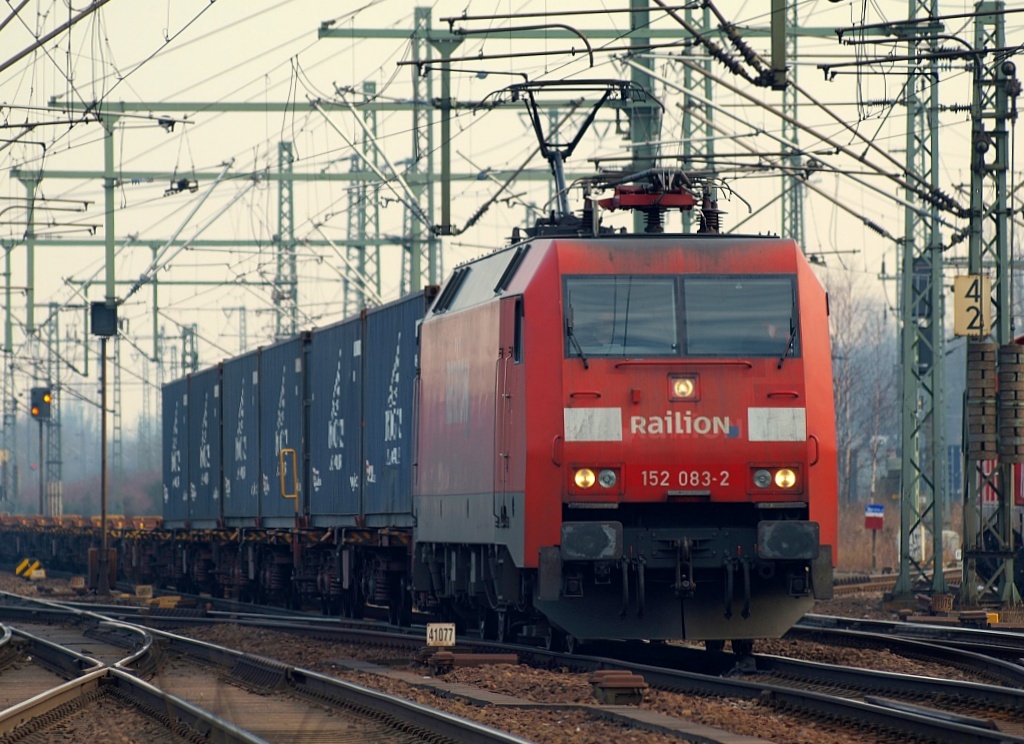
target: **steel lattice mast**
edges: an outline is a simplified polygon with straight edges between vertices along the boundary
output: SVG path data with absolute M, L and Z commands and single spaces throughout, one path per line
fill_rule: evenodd
M 371 189 L 368 183 L 374 174 L 366 165 L 367 160 L 374 167 L 378 165 L 376 147 L 368 138 L 362 141 L 362 157 L 356 155 L 350 156 L 350 171 L 355 174 L 362 174 L 363 178 L 352 183 L 348 190 L 347 236 L 349 243 L 345 250 L 346 258 L 342 283 L 344 316 L 352 316 L 379 297 L 381 292 L 380 259 L 380 244 L 367 244 L 368 233 L 378 237 L 380 230 L 379 203 L 376 188 Z M 368 105 L 363 112 L 364 121 L 372 137 L 377 135 L 377 111 Z M 368 81 L 363 84 L 364 103 L 370 103 L 376 98 L 376 84 Z
M 782 175 L 781 224 L 785 236 L 793 239 L 801 249 L 806 252 L 804 237 L 804 190 L 803 181 L 798 175 L 802 164 L 798 146 L 799 129 L 796 125 L 798 110 L 797 92 L 795 86 L 798 68 L 795 64 L 790 64 L 786 72 L 788 84 L 782 89 L 782 110 L 785 115 L 782 120 L 781 136 L 788 144 L 784 147 L 788 153 L 783 160 L 785 167 Z M 798 9 L 799 3 L 789 2 L 786 9 L 786 29 L 793 31 L 785 36 L 786 59 L 796 61 L 798 49 L 798 36 L 795 32 L 799 27 Z
M 45 476 L 47 508 L 46 513 L 51 516 L 63 515 L 62 446 L 60 417 L 61 407 L 61 392 L 59 316 L 56 303 L 50 303 L 49 308 L 49 317 L 44 326 L 47 351 L 47 383 L 53 394 L 50 410 L 50 418 L 41 424 L 46 428 L 46 447 L 45 462 L 40 464 Z
M 654 61 L 651 55 L 637 54 L 635 58 L 636 64 L 631 67 L 631 81 L 642 87 L 647 93 L 646 100 L 629 102 L 629 132 L 632 149 L 632 169 L 638 173 L 657 166 L 658 146 L 650 143 L 660 141 L 661 110 L 654 96 L 654 77 L 650 74 Z M 650 26 L 650 13 L 647 0 L 630 0 L 630 22 L 632 30 L 641 32 L 630 36 L 630 46 L 642 49 L 650 45 L 650 38 L 642 33 Z M 641 234 L 645 230 L 646 217 L 638 210 L 633 215 L 633 230 Z
M 1008 123 L 1017 107 L 1009 102 L 1021 91 L 1013 63 L 1001 55 L 988 52 L 1005 48 L 1005 27 L 1004 2 L 977 3 L 974 38 L 969 243 L 969 275 L 976 276 L 991 275 L 991 295 L 983 300 L 990 304 L 994 321 L 989 338 L 999 347 L 1001 384 L 1005 360 L 1020 368 L 1020 354 L 1005 346 L 1012 343 L 1009 241 L 1011 215 L 1008 206 L 1007 178 L 1010 150 Z M 1014 551 L 1012 517 L 1014 487 L 1012 462 L 1020 459 L 1020 449 L 1015 444 L 1006 450 L 999 436 L 999 467 L 990 467 L 994 460 L 990 454 L 983 455 L 983 437 L 968 426 L 965 474 L 963 542 L 965 554 L 961 601 L 973 605 L 986 595 L 1007 603 L 1021 602 L 1014 580 Z M 983 391 L 976 383 L 987 374 L 983 359 L 975 358 L 985 343 L 968 345 L 980 350 L 967 356 L 967 422 L 979 411 L 986 415 L 991 406 L 972 404 Z M 999 434 L 1008 428 L 1016 430 L 1022 408 L 1008 396 L 999 397 Z M 1020 385 L 1023 376 L 1015 370 L 1002 388 L 1009 391 Z M 987 431 L 995 431 L 995 426 L 982 426 Z M 995 403 L 991 396 L 984 402 Z
M 916 582 L 930 581 L 934 594 L 948 591 L 942 569 L 942 538 L 946 461 L 942 398 L 944 373 L 944 297 L 941 238 L 937 203 L 926 204 L 908 188 L 905 192 L 904 229 L 900 275 L 901 358 L 902 362 L 901 395 L 901 483 L 900 570 L 894 594 L 909 597 Z M 922 55 L 927 60 L 909 67 L 904 98 L 906 109 L 906 171 L 927 180 L 933 192 L 938 192 L 938 99 L 937 22 L 903 26 L 898 33 L 906 39 L 908 56 Z M 937 18 L 937 0 L 910 0 L 909 17 L 913 22 Z M 930 572 L 924 557 L 928 533 L 931 537 Z M 915 534 L 920 549 L 912 549 Z
M 444 276 L 440 245 L 435 229 L 446 235 L 451 232 L 450 215 L 451 202 L 450 193 L 450 149 L 451 145 L 450 116 L 453 103 L 450 88 L 451 72 L 446 64 L 441 72 L 442 88 L 440 100 L 442 152 L 441 162 L 442 210 L 441 224 L 434 229 L 422 223 L 408 206 L 404 211 L 404 221 L 408 243 L 407 264 L 410 270 L 403 273 L 402 293 L 418 291 L 423 284 L 424 253 L 428 284 L 438 284 Z M 413 66 L 413 149 L 407 174 L 423 173 L 425 177 L 421 185 L 411 184 L 416 203 L 424 207 L 426 214 L 432 217 L 435 213 L 434 177 L 434 154 L 433 94 L 432 75 L 419 75 L 418 69 Z M 432 38 L 431 23 L 431 8 L 418 6 L 415 11 L 415 24 L 413 44 L 413 58 L 424 62 L 432 59 L 434 49 L 439 50 L 442 58 L 449 57 L 462 40 Z
M 277 310 L 275 336 L 278 340 L 291 337 L 298 332 L 298 293 L 294 223 L 293 180 L 289 177 L 293 171 L 294 156 L 292 142 L 278 142 L 278 169 L 282 177 L 278 183 L 278 232 L 274 237 L 277 270 L 274 281 L 274 303 Z

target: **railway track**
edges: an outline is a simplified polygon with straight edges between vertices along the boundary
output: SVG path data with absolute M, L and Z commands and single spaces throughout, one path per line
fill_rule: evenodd
M 833 665 L 758 655 L 754 657 L 757 671 L 751 678 L 761 683 L 803 686 L 807 689 L 862 701 L 876 705 L 912 710 L 926 716 L 945 717 L 977 727 L 985 727 L 1024 740 L 1024 691 L 993 684 L 984 684 L 840 667 Z
M 914 736 L 924 741 L 1024 741 L 1024 731 L 1014 727 L 1015 719 L 1024 719 L 1021 691 L 1004 687 L 1021 681 L 1012 677 L 997 685 L 954 683 L 762 656 L 753 657 L 752 673 L 740 678 L 723 677 L 736 658 L 659 645 L 652 647 L 656 663 L 646 664 L 631 652 L 616 654 L 621 658 L 559 655 L 537 648 L 518 646 L 513 648 L 520 660 L 539 667 L 563 667 L 585 672 L 617 667 L 639 673 L 653 689 L 747 701 L 803 719 L 840 721 L 863 732 L 865 740 L 902 741 Z M 183 611 L 147 615 L 132 607 L 103 608 L 120 617 L 157 626 L 177 625 L 179 632 L 191 633 L 212 622 L 241 624 L 301 636 L 306 646 L 315 641 L 384 646 L 410 659 L 423 645 L 422 629 L 397 633 L 378 624 L 348 621 L 345 627 L 337 620 L 298 616 Z M 291 677 L 303 678 L 308 672 L 279 663 L 247 660 L 243 665 L 249 675 L 278 687 Z M 425 684 L 437 694 L 474 696 L 473 691 L 454 691 L 437 679 Z M 466 641 L 467 650 L 490 651 L 511 649 L 491 643 Z M 700 659 L 706 673 L 667 668 L 671 666 L 691 669 L 699 666 L 694 659 Z M 233 665 L 219 660 L 213 665 L 223 669 Z M 974 664 L 975 671 L 989 663 L 985 659 Z M 645 644 L 619 644 L 635 650 Z M 661 727 L 652 725 L 650 731 L 666 730 L 663 720 Z M 165 637 L 162 631 L 152 630 L 154 637 Z M 593 649 L 603 655 L 608 649 Z M 895 639 L 899 644 L 911 639 Z
M 935 641 L 849 629 L 831 628 L 810 628 L 800 627 L 789 632 L 786 637 L 864 648 L 883 649 L 908 658 L 938 663 L 989 679 L 994 682 L 1024 689 L 1024 666 L 998 658 L 1001 648 L 985 649 L 983 644 L 977 643 L 972 646 L 972 650 Z
M 860 619 L 808 614 L 789 632 L 788 637 L 824 637 L 830 634 L 840 638 L 843 632 L 863 632 L 882 637 L 902 638 L 972 651 L 995 658 L 1016 662 L 1024 658 L 1024 632 L 919 623 Z
M 444 741 L 518 744 L 524 740 L 455 716 L 268 659 L 152 629 L 140 629 L 117 623 L 117 630 L 135 632 L 143 639 L 128 653 L 115 643 L 97 644 L 93 639 L 107 621 L 99 613 L 62 607 L 55 603 L 35 603 L 6 595 L 7 605 L 0 607 L 0 616 L 13 624 L 29 625 L 26 618 L 36 618 L 33 628 L 49 636 L 48 640 L 14 628 L 5 637 L 21 636 L 32 643 L 32 653 L 46 655 L 48 667 L 61 669 L 60 675 L 73 677 L 71 681 L 53 686 L 10 707 L 0 714 L 0 733 L 6 741 L 47 732 L 57 722 L 111 693 L 143 708 L 156 719 L 165 718 L 171 736 L 234 742 L 364 741 L 381 740 L 407 743 Z M 72 650 L 88 641 L 93 656 Z M 59 626 L 41 625 L 38 617 L 63 621 Z M 91 624 L 91 632 L 69 630 L 69 624 L 86 626 Z M 147 668 L 150 684 L 134 675 Z
M 0 678 L 0 696 L 5 704 L 0 712 L 0 742 L 113 739 L 118 731 L 126 741 L 143 733 L 148 742 L 206 741 L 211 736 L 219 741 L 242 744 L 255 744 L 256 740 L 237 730 L 229 723 L 210 716 L 154 689 L 128 671 L 134 665 L 145 668 L 151 646 L 149 635 L 144 630 L 90 624 L 77 613 L 63 613 L 61 624 L 42 624 L 40 614 L 53 618 L 62 615 L 56 608 L 45 608 L 32 623 L 27 621 L 25 612 L 15 612 L 17 627 L 5 624 L 0 653 L 12 662 Z
M 0 641 L 0 711 L 21 703 L 38 694 L 45 692 L 62 683 L 66 679 L 46 665 L 38 663 L 42 657 L 34 652 L 31 641 L 16 635 L 11 628 L 5 626 Z
M 720 670 L 714 675 L 668 668 L 665 663 L 691 667 L 697 664 L 674 657 L 674 647 L 658 646 L 651 655 L 661 660 L 657 666 L 599 656 L 554 654 L 544 649 L 470 642 L 464 643 L 464 651 L 515 651 L 520 661 L 543 668 L 553 666 L 590 674 L 603 669 L 619 669 L 643 676 L 645 683 L 658 690 L 701 696 L 713 695 L 730 699 L 755 700 L 766 707 L 797 712 L 799 716 L 827 720 L 841 719 L 870 735 L 864 740 L 903 741 L 916 736 L 919 740 L 948 742 L 985 741 L 1024 742 L 1024 732 L 1013 722 L 1024 717 L 1024 692 L 991 685 L 956 683 L 904 675 L 883 673 L 760 656 L 753 656 L 757 671 L 742 678 L 729 678 L 721 675 L 736 660 L 728 655 L 695 652 L 692 658 L 713 658 Z M 344 629 L 328 633 L 321 627 L 309 630 L 316 638 L 343 638 L 350 642 L 369 641 L 376 635 L 392 647 L 404 646 L 411 650 L 421 642 L 406 635 L 387 639 L 389 633 Z M 458 691 L 438 681 L 423 683 L 440 693 L 462 695 L 474 700 L 474 693 L 465 689 Z M 351 668 L 365 669 L 375 665 L 355 665 Z M 624 652 L 621 658 L 635 657 L 634 653 Z M 919 704 L 931 700 L 931 707 Z M 289 632 L 300 632 L 293 625 Z
M 736 662 L 734 657 L 689 649 L 659 646 L 642 654 L 626 653 L 621 657 L 658 659 L 658 666 L 640 663 L 624 663 L 621 667 L 643 675 L 648 685 L 690 693 L 726 695 L 739 698 L 757 696 L 763 704 L 779 709 L 798 711 L 810 716 L 841 718 L 860 730 L 897 741 L 914 739 L 949 742 L 1024 741 L 1024 691 L 1018 688 L 941 680 L 922 676 L 878 671 L 755 654 L 727 673 L 722 670 Z M 719 669 L 714 675 L 674 671 L 667 666 L 693 667 L 699 664 Z M 1018 674 L 1008 673 L 1020 686 L 1024 668 L 1018 667 Z M 940 658 L 949 658 L 963 652 L 939 651 Z
M 896 574 L 864 574 L 862 575 L 851 575 L 836 579 L 833 588 L 834 595 L 841 596 L 872 591 L 884 592 L 893 590 L 898 577 Z M 962 568 L 951 568 L 943 570 L 947 584 L 958 586 L 962 576 Z
M 877 672 L 763 656 L 753 656 L 756 672 L 742 679 L 725 679 L 721 676 L 735 661 L 734 657 L 665 646 L 647 647 L 648 655 L 659 660 L 658 666 L 599 657 L 554 654 L 541 649 L 469 641 L 464 644 L 467 650 L 500 651 L 515 650 L 520 660 L 539 666 L 565 666 L 588 673 L 613 667 L 642 675 L 647 683 L 658 689 L 695 694 L 759 700 L 772 707 L 799 710 L 802 714 L 824 718 L 838 717 L 878 734 L 879 738 L 917 736 L 926 740 L 959 742 L 976 735 L 976 741 L 1024 741 L 1024 731 L 1016 721 L 1024 718 L 1024 692 L 995 685 L 947 682 L 908 675 Z M 395 636 L 390 631 L 332 627 L 312 622 L 304 632 L 321 639 L 385 643 L 393 647 L 404 647 L 410 654 L 422 645 L 421 638 L 405 633 Z M 300 632 L 296 622 L 273 619 L 256 621 L 260 626 Z M 692 669 L 711 660 L 711 675 L 668 669 L 665 664 Z M 636 657 L 637 644 L 624 644 L 623 660 Z M 985 661 L 977 661 L 975 672 L 985 668 Z

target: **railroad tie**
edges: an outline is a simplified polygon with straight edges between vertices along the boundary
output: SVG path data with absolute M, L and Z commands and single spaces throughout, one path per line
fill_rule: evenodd
M 643 677 L 625 670 L 604 669 L 594 672 L 589 680 L 593 687 L 594 695 L 599 702 L 609 705 L 637 705 L 642 701 L 648 686 Z
M 500 664 L 518 664 L 519 660 L 517 654 L 483 653 L 455 653 L 448 651 L 441 651 L 434 654 L 429 661 L 436 674 L 443 674 L 456 667 L 464 667 Z

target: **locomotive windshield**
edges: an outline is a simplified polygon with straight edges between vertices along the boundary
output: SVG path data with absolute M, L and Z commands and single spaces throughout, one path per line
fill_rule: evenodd
M 673 278 L 629 275 L 568 276 L 565 284 L 567 353 L 577 352 L 584 356 L 678 356 L 676 312 L 676 283 Z
M 780 357 L 786 354 L 799 357 L 794 282 L 791 276 L 689 276 L 683 278 L 684 313 L 686 330 L 685 352 L 689 356 L 707 356 Z
M 565 352 L 567 356 L 598 357 L 721 356 L 730 357 L 768 357 L 799 356 L 794 277 L 786 275 L 761 276 L 709 275 L 673 278 L 635 275 L 566 276 L 565 283 Z

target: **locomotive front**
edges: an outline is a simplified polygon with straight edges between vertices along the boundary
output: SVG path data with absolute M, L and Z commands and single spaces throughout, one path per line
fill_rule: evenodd
M 549 520 L 527 522 L 536 535 L 538 566 L 533 602 L 555 627 L 575 639 L 614 638 L 732 640 L 738 649 L 757 637 L 780 637 L 817 599 L 830 596 L 836 531 L 836 456 L 826 295 L 797 246 L 789 240 L 713 235 L 557 240 L 557 288 L 547 296 L 560 298 L 560 337 L 537 341 L 559 359 L 560 386 L 538 380 L 530 397 L 561 413 L 549 460 L 560 471 L 558 535 Z M 535 422 L 547 416 L 533 410 Z

